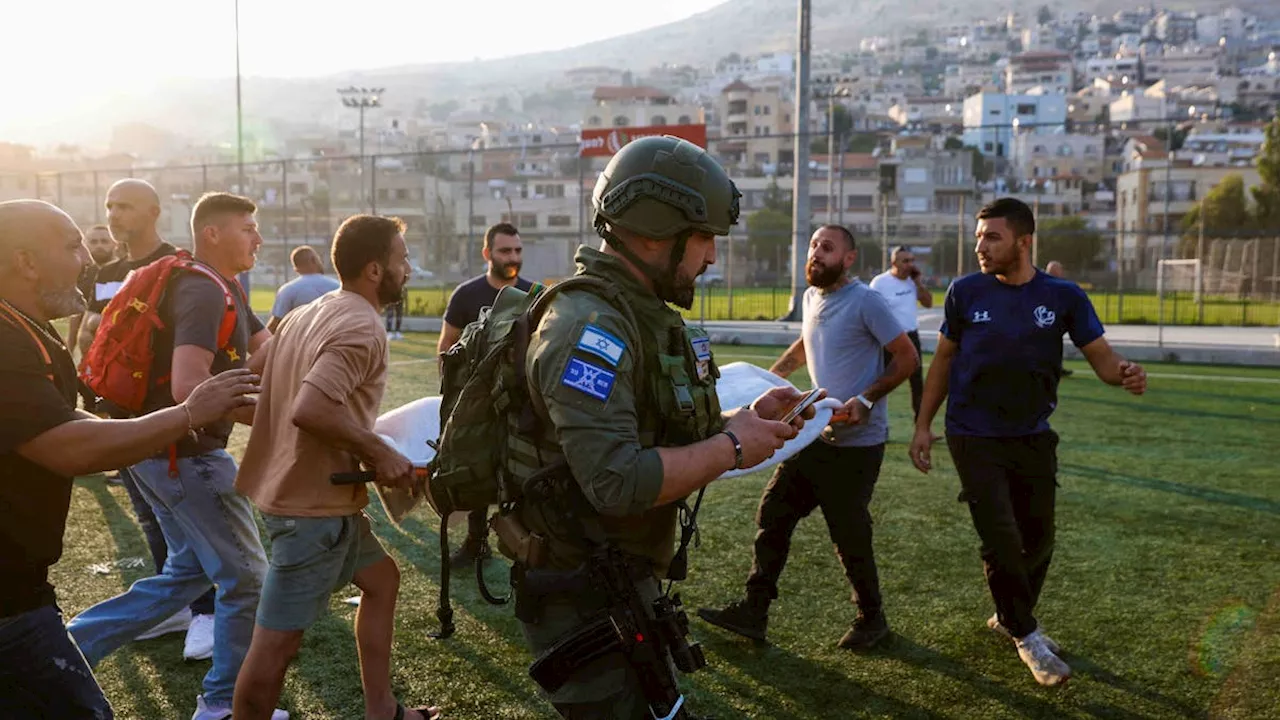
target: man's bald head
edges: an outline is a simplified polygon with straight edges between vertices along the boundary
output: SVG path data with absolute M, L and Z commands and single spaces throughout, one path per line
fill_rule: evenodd
M 9 263 L 15 250 L 38 250 L 44 240 L 57 234 L 59 230 L 65 231 L 67 227 L 78 232 L 73 221 L 64 211 L 45 201 L 24 199 L 0 202 L 0 261 Z
M 1061 263 L 1055 260 L 1048 263 L 1045 268 L 1045 272 L 1055 277 L 1060 278 L 1064 276 L 1064 269 Z
M 85 301 L 75 284 L 88 257 L 79 229 L 66 213 L 47 202 L 36 200 L 0 201 L 0 296 L 19 303 L 43 319 L 52 319 L 82 312 L 85 308 Z
M 144 180 L 129 178 L 115 182 L 108 190 L 106 201 L 109 228 L 117 242 L 128 244 L 144 243 L 147 239 L 158 236 L 156 232 L 156 224 L 160 215 L 160 202 L 158 194 L 153 186 Z

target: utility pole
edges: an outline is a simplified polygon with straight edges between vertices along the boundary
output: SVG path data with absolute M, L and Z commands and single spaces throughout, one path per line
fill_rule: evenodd
M 834 221 L 834 159 L 836 151 L 834 125 L 835 98 L 851 95 L 849 89 L 842 86 L 834 87 L 822 94 L 814 93 L 814 99 L 827 99 L 827 222 L 830 223 Z M 843 140 L 839 148 L 841 163 L 843 160 Z
M 235 48 L 236 96 L 237 134 L 237 163 L 238 171 L 237 192 L 243 195 L 245 191 L 244 162 L 242 120 L 241 75 L 239 37 L 239 25 L 238 0 L 234 0 Z
M 793 150 L 793 207 L 791 267 L 792 293 L 789 311 L 781 320 L 788 321 L 802 320 L 803 296 L 806 286 L 805 268 L 810 220 L 809 171 L 809 98 L 810 22 L 811 0 L 799 0 L 798 8 L 797 67 L 795 91 L 795 101 L 796 105 Z
M 365 192 L 364 168 L 365 162 L 365 109 L 380 107 L 380 97 L 386 88 L 358 88 L 354 86 L 338 89 L 344 106 L 357 109 L 359 114 L 359 169 L 361 204 L 361 212 L 365 210 L 369 199 Z

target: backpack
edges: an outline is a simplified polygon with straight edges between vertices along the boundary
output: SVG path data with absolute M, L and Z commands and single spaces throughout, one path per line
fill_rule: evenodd
M 514 500 L 516 488 L 510 487 L 506 469 L 507 441 L 513 417 L 522 417 L 521 429 L 527 428 L 533 413 L 526 382 L 526 360 L 530 338 L 553 299 L 561 291 L 578 288 L 589 290 L 620 310 L 634 327 L 635 319 L 618 288 L 599 278 L 579 274 L 548 287 L 536 283 L 527 293 L 511 286 L 501 290 L 492 307 L 483 309 L 478 319 L 465 327 L 455 345 L 443 354 L 441 378 L 440 437 L 430 444 L 436 454 L 430 462 L 425 498 L 442 520 L 439 533 L 442 565 L 438 616 L 442 628 L 434 637 L 447 638 L 454 631 L 449 595 L 447 520 L 452 512 L 482 510 L 490 506 L 502 506 Z M 481 557 L 477 563 L 477 580 L 485 600 L 493 604 L 505 604 L 507 600 L 494 598 L 484 584 Z
M 146 398 L 151 388 L 167 385 L 170 379 L 170 368 L 159 371 L 153 367 L 155 358 L 155 333 L 165 328 L 160 309 L 171 281 L 178 272 L 192 272 L 204 275 L 214 281 L 224 293 L 225 309 L 217 335 L 217 348 L 227 348 L 236 325 L 236 302 L 228 283 L 214 270 L 196 261 L 188 251 L 178 249 L 177 254 L 163 257 L 130 273 L 121 287 L 103 310 L 101 323 L 79 369 L 81 379 L 91 391 L 117 408 L 133 415 L 142 415 Z

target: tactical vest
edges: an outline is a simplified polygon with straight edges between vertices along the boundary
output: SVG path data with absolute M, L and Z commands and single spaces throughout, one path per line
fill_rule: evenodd
M 700 328 L 686 326 L 677 312 L 655 314 L 664 321 L 660 326 L 652 327 L 655 313 L 638 314 L 636 333 L 642 343 L 632 368 L 637 394 L 640 444 L 642 448 L 687 446 L 712 436 L 722 428 L 721 410 L 715 384 L 720 375 L 706 332 Z M 661 574 L 674 555 L 677 506 L 672 504 L 630 518 L 600 518 L 607 533 L 627 551 L 649 558 Z M 517 483 L 560 461 L 564 455 L 555 439 L 554 428 L 546 428 L 536 440 L 521 432 L 514 415 L 509 417 L 508 472 Z M 536 507 L 524 507 L 520 513 L 529 530 L 541 532 L 551 540 L 551 562 L 563 568 L 574 567 L 580 560 L 581 543 L 559 531 L 554 522 Z M 556 302 L 574 302 L 574 293 L 570 292 Z

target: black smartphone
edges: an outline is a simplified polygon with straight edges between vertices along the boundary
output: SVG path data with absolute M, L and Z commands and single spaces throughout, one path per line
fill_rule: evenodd
M 791 407 L 785 415 L 779 421 L 787 424 L 791 422 L 808 408 L 817 402 L 821 388 L 813 388 L 802 395 L 795 405 Z

